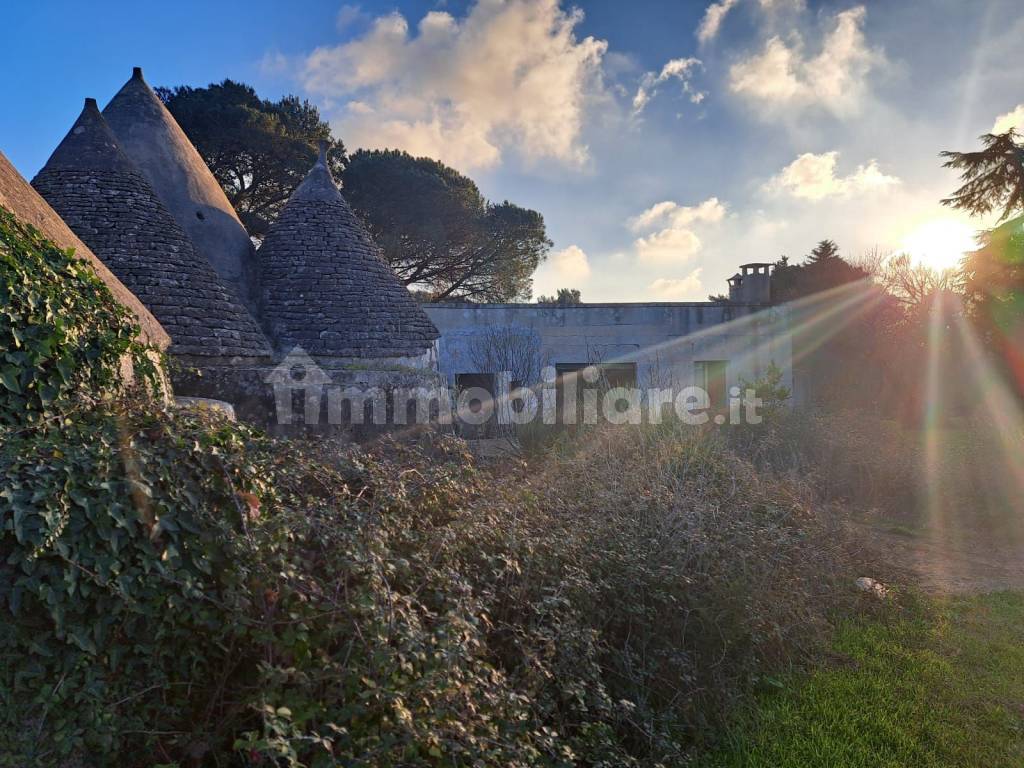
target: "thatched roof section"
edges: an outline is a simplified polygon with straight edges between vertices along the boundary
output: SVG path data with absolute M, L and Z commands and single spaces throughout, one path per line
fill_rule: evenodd
M 171 353 L 207 356 L 266 356 L 270 347 L 256 323 L 206 261 L 195 253 L 192 243 L 124 152 L 92 99 L 88 99 L 79 118 L 32 183 L 68 225 L 159 320 L 172 339 Z
M 159 322 L 143 304 L 73 232 L 61 218 L 18 172 L 0 151 L 0 206 L 12 213 L 22 222 L 33 226 L 62 249 L 74 249 L 76 257 L 89 262 L 97 275 L 107 286 L 117 301 L 128 309 L 135 317 L 140 327 L 142 341 L 165 350 L 170 343 L 170 338 Z
M 378 248 L 339 191 L 327 167 L 325 146 L 321 146 L 320 158 L 294 192 L 258 251 L 262 292 L 261 312 L 264 324 L 280 351 L 287 352 L 297 344 L 313 356 L 371 358 L 419 356 L 426 352 L 440 333 L 387 264 L 381 259 Z
M 251 311 L 255 311 L 258 296 L 256 284 L 257 270 L 252 242 L 221 187 L 196 149 L 144 79 L 141 68 L 136 67 L 131 77 L 103 110 L 103 115 L 127 156 L 142 173 L 167 209 L 190 238 L 197 253 L 208 261 L 222 279 Z

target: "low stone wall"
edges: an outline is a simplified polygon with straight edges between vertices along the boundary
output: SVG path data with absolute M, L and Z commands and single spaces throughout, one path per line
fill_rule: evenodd
M 440 422 L 449 394 L 443 378 L 434 371 L 399 365 L 380 365 L 375 361 L 345 362 L 290 358 L 276 364 L 266 359 L 223 359 L 176 356 L 171 365 L 174 393 L 179 396 L 208 398 L 225 401 L 232 405 L 239 420 L 258 426 L 277 436 L 341 435 L 357 441 L 371 439 L 387 432 L 410 430 Z

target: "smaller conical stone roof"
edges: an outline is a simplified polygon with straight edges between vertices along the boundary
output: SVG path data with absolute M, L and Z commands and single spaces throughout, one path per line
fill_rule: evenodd
M 205 356 L 267 356 L 270 352 L 269 344 L 254 320 L 219 278 L 207 261 L 196 254 L 189 239 L 124 152 L 92 99 L 87 99 L 81 115 L 32 183 L 67 224 L 135 295 L 151 310 L 171 337 L 171 353 Z
M 326 159 L 326 146 L 322 142 L 319 159 L 290 198 L 257 253 L 262 294 L 261 315 L 278 349 L 285 352 L 298 345 L 314 356 L 352 358 L 387 358 L 423 356 L 440 334 L 411 294 L 381 257 L 377 246 L 342 196 L 329 171 Z
M 253 313 L 258 302 L 257 271 L 253 244 L 222 188 L 200 155 L 176 121 L 144 79 L 141 68 L 135 66 L 132 76 L 104 108 L 103 115 L 125 153 L 147 180 L 166 208 L 190 238 L 197 253 L 208 261 L 222 279 Z

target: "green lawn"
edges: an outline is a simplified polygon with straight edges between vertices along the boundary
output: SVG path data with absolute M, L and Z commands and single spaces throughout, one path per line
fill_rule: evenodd
M 720 750 L 697 763 L 705 768 L 760 766 L 767 768 L 855 768 L 863 766 L 1018 768 L 1024 765 L 1024 594 L 1007 592 L 916 603 L 887 621 L 851 623 L 840 630 L 834 644 L 835 658 L 828 666 L 806 677 L 788 680 L 782 689 L 759 697 L 755 712 L 736 727 Z

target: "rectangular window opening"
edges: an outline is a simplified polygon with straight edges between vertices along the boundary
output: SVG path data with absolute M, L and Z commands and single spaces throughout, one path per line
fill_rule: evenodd
M 705 360 L 703 361 L 695 361 L 696 385 L 702 388 L 708 394 L 710 401 L 710 406 L 713 411 L 724 411 L 727 405 L 727 369 L 728 361 L 722 360 Z

